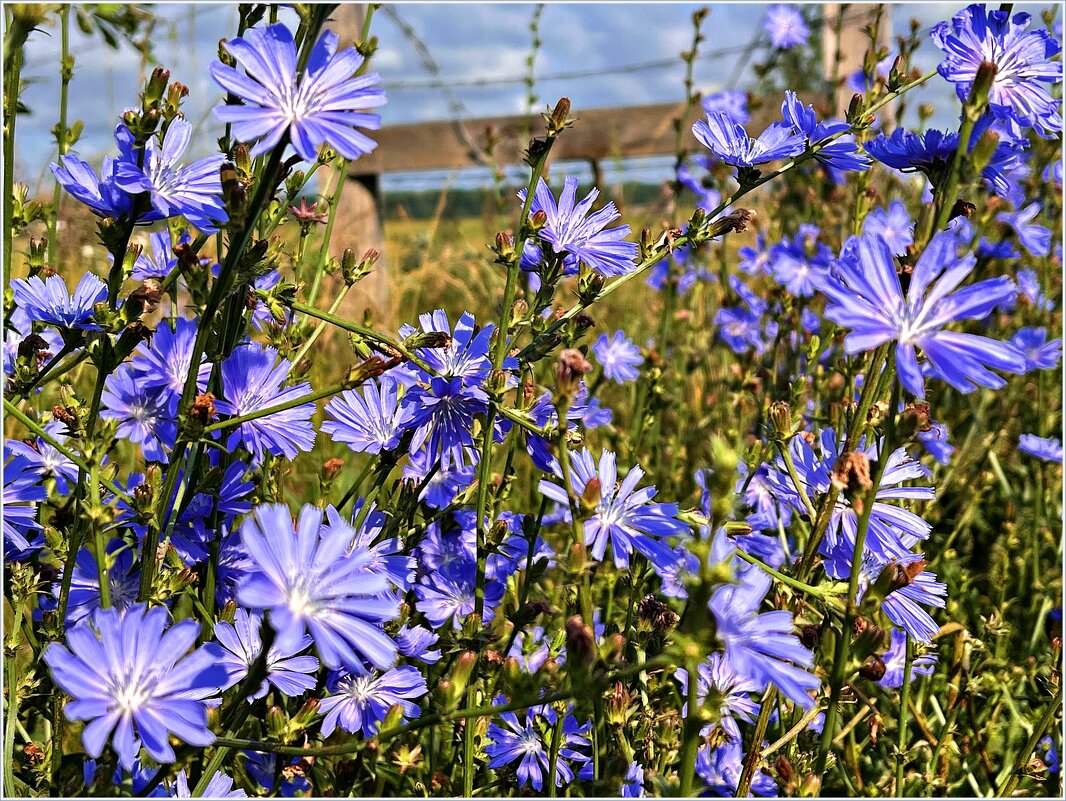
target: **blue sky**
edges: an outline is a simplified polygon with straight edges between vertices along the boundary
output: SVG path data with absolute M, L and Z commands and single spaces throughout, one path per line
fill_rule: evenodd
M 379 11 L 372 28 L 381 45 L 373 63 L 389 92 L 390 102 L 382 111 L 383 124 L 452 118 L 455 100 L 462 116 L 483 116 L 521 112 L 525 107 L 525 88 L 521 83 L 471 84 L 478 81 L 500 81 L 525 75 L 533 4 L 473 3 L 441 4 L 395 4 L 391 9 L 424 40 L 445 80 L 457 82 L 451 99 L 432 83 L 433 78 L 390 14 Z M 682 63 L 636 71 L 618 71 L 619 67 L 671 59 L 690 45 L 692 12 L 705 3 L 627 3 L 587 4 L 549 3 L 541 18 L 542 47 L 535 62 L 537 75 L 550 76 L 580 72 L 599 72 L 592 76 L 537 81 L 542 105 L 567 94 L 576 109 L 673 101 L 681 99 Z M 218 126 L 209 111 L 221 94 L 208 77 L 206 66 L 215 57 L 218 39 L 236 32 L 236 4 L 159 3 L 155 7 L 160 17 L 154 40 L 154 57 L 192 90 L 185 110 L 207 148 L 217 135 Z M 111 149 L 111 128 L 124 107 L 134 102 L 141 75 L 141 56 L 130 48 L 114 51 L 74 29 L 72 39 L 76 62 L 69 116 L 86 124 L 78 149 L 85 158 L 96 159 Z M 24 77 L 29 84 L 24 98 L 34 114 L 19 118 L 17 140 L 20 179 L 37 184 L 55 153 L 51 135 L 58 92 L 59 35 L 47 28 L 31 40 Z M 707 92 L 724 85 L 742 47 L 760 30 L 765 5 L 717 3 L 705 28 L 704 51 L 732 51 L 697 63 L 695 83 Z M 912 17 L 919 19 L 923 30 L 961 8 L 962 3 L 899 3 L 892 8 L 895 31 L 903 33 Z M 920 99 L 951 110 L 951 91 L 939 80 L 923 90 Z M 389 176 L 388 186 L 419 186 L 446 176 Z M 939 52 L 928 42 L 919 50 L 918 65 L 926 70 L 936 65 Z M 655 161 L 631 166 L 626 175 L 639 176 L 661 169 Z M 1040 5 L 1016 4 L 1016 9 L 1039 14 Z M 476 173 L 460 177 L 460 184 L 480 181 Z

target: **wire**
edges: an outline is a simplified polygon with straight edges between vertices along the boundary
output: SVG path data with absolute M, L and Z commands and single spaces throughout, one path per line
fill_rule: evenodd
M 528 79 L 528 75 L 518 75 L 449 80 L 439 75 L 439 68 L 433 72 L 435 77 L 431 80 L 399 81 L 387 83 L 386 88 L 390 91 L 403 91 L 442 88 L 470 88 L 502 86 L 524 84 Z M 618 74 L 625 74 L 680 66 L 682 62 L 676 57 L 615 66 L 565 72 L 537 76 L 537 82 L 564 81 Z M 726 56 L 741 53 L 752 53 L 762 45 L 767 44 L 769 37 L 759 29 L 747 43 L 708 51 L 698 56 L 697 62 L 710 61 Z M 869 12 L 868 7 L 860 6 L 844 11 L 844 20 L 848 21 L 850 14 L 852 20 Z M 736 82 L 730 79 L 729 84 Z
M 460 140 L 468 149 L 470 153 L 480 164 L 488 166 L 491 162 L 487 155 L 467 130 L 462 120 L 464 116 L 471 116 L 467 108 L 451 89 L 452 84 L 442 77 L 439 66 L 428 46 L 417 33 L 398 13 L 392 5 L 382 5 L 381 9 L 396 25 L 418 54 L 425 69 L 434 77 L 427 85 L 432 88 L 439 88 L 444 94 L 455 130 Z

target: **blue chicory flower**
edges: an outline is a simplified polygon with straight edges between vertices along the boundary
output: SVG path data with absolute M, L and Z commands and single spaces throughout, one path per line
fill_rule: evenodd
M 789 124 L 773 123 L 756 139 L 749 137 L 743 127 L 726 114 L 718 111 L 707 113 L 707 120 L 696 120 L 692 129 L 695 136 L 720 161 L 734 166 L 751 168 L 756 165 L 798 155 L 805 148 L 805 135 L 794 133 Z
M 322 510 L 308 504 L 303 507 L 295 525 L 287 507 L 278 503 L 258 506 L 240 527 L 241 542 L 253 565 L 237 586 L 237 601 L 249 609 L 270 611 L 270 623 L 277 633 L 275 645 L 281 653 L 297 653 L 308 631 L 323 664 L 330 668 L 345 668 L 362 673 L 365 660 L 380 669 L 390 668 L 398 653 L 395 644 L 380 627 L 398 614 L 398 601 L 387 593 L 387 577 L 370 569 L 372 554 L 365 548 L 351 548 L 356 532 L 343 523 L 322 527 Z
M 1006 382 L 988 368 L 1017 373 L 1025 371 L 1025 357 L 1012 345 L 979 335 L 946 331 L 951 322 L 986 317 L 996 306 L 1012 301 L 1017 289 L 1008 277 L 983 280 L 952 293 L 973 269 L 977 260 L 970 254 L 958 255 L 958 239 L 951 230 L 938 233 L 918 258 L 904 290 L 892 252 L 882 239 L 871 236 L 852 237 L 845 245 L 833 278 L 822 287 L 829 300 L 824 316 L 850 330 L 844 341 L 846 351 L 851 354 L 867 351 L 886 342 L 895 342 L 896 367 L 904 387 L 919 399 L 925 396 L 924 376 L 917 359 L 917 348 L 922 349 L 933 373 L 961 392 L 970 392 L 978 385 L 996 389 Z
M 781 49 L 790 49 L 797 46 L 803 46 L 807 44 L 810 31 L 800 10 L 792 5 L 778 4 L 767 7 L 764 28 L 769 37 L 772 46 Z
M 87 272 L 81 278 L 72 296 L 68 293 L 64 279 L 58 275 L 52 275 L 42 280 L 39 276 L 32 276 L 27 279 L 14 279 L 10 283 L 15 303 L 26 312 L 33 321 L 45 323 L 63 328 L 76 328 L 86 330 L 97 330 L 98 326 L 93 321 L 94 305 L 107 299 L 107 285 L 92 272 Z
M 634 466 L 619 484 L 617 474 L 616 455 L 604 448 L 597 463 L 590 451 L 586 448 L 571 455 L 570 487 L 576 497 L 594 497 L 595 509 L 583 523 L 585 543 L 592 558 L 602 562 L 609 542 L 612 547 L 613 560 L 619 568 L 628 567 L 631 552 L 635 551 L 646 557 L 653 565 L 664 567 L 675 561 L 675 556 L 661 538 L 687 533 L 688 525 L 677 518 L 679 511 L 676 503 L 651 503 L 657 491 L 653 486 L 636 489 L 645 472 L 638 466 Z M 569 497 L 564 486 L 542 479 L 537 486 L 541 494 L 569 508 Z
M 636 380 L 639 376 L 638 367 L 644 362 L 638 347 L 627 337 L 624 331 L 618 330 L 609 338 L 606 334 L 602 334 L 593 345 L 593 353 L 603 369 L 604 376 L 619 384 Z
M 400 704 L 403 710 L 402 721 L 418 717 L 421 708 L 413 700 L 426 694 L 428 690 L 425 679 L 415 667 L 404 665 L 379 673 L 375 672 L 361 675 L 333 671 L 327 683 L 330 695 L 322 699 L 319 710 L 325 716 L 321 729 L 323 737 L 329 737 L 337 727 L 349 733 L 361 732 L 366 738 L 373 735 L 393 705 Z
M 245 69 L 244 75 L 233 67 L 215 61 L 209 67 L 212 76 L 223 88 L 244 101 L 243 105 L 221 105 L 214 108 L 217 119 L 233 126 L 233 135 L 241 142 L 255 142 L 249 153 L 254 157 L 271 151 L 286 134 L 300 157 L 309 162 L 316 161 L 318 148 L 324 143 L 350 161 L 373 151 L 377 144 L 355 128 L 374 130 L 380 128 L 380 115 L 365 111 L 386 104 L 385 92 L 378 87 L 381 78 L 377 73 L 355 74 L 365 59 L 352 46 L 337 52 L 338 35 L 328 30 L 318 38 L 302 75 L 298 70 L 296 45 L 292 34 L 284 24 L 273 24 L 264 29 L 249 29 L 242 38 L 226 40 L 222 45 Z
M 1035 130 L 1041 136 L 1049 137 L 1062 130 L 1063 124 L 1059 100 L 1053 97 L 1045 84 L 1057 84 L 1063 80 L 1063 64 L 1053 58 L 1061 49 L 1059 42 L 1044 29 L 1027 30 L 1032 15 L 1026 13 L 1011 14 L 1006 9 L 988 11 L 984 4 L 971 4 L 954 16 L 951 22 L 940 22 L 931 29 L 932 40 L 946 55 L 937 70 L 943 78 L 953 84 L 960 100 L 967 101 L 981 64 L 988 61 L 997 67 L 988 96 L 989 108 L 998 117 Z
M 131 769 L 142 744 L 156 762 L 173 762 L 176 757 L 169 740 L 170 734 L 193 746 L 209 746 L 216 738 L 208 726 L 205 699 L 218 694 L 225 681 L 218 645 L 208 643 L 188 654 L 200 634 L 200 625 L 195 620 L 183 620 L 167 628 L 168 610 L 139 604 L 121 613 L 114 608 L 97 610 L 93 625 L 83 623 L 67 631 L 66 645 L 57 642 L 49 644 L 43 656 L 57 685 L 74 699 L 63 710 L 68 719 L 90 721 L 81 734 L 88 756 L 98 759 L 110 737 L 122 766 Z
M 579 203 L 576 198 L 578 178 L 567 176 L 557 202 L 546 182 L 542 178 L 536 187 L 530 207 L 531 214 L 541 211 L 546 215 L 545 225 L 537 233 L 537 239 L 549 247 L 557 256 L 562 255 L 566 274 L 577 274 L 579 264 L 583 264 L 603 276 L 619 276 L 632 272 L 636 267 L 637 245 L 624 239 L 631 232 L 628 225 L 606 227 L 621 217 L 612 201 L 593 212 L 592 207 L 599 195 L 599 190 L 594 188 Z M 544 260 L 544 254 L 535 242 L 527 241 L 521 259 L 522 269 L 529 271 L 539 270 Z M 526 195 L 524 189 L 518 196 L 524 204 Z
M 1056 438 L 1048 438 L 1040 437 L 1034 434 L 1022 434 L 1019 439 L 1019 450 L 1044 461 L 1063 463 L 1063 451 L 1061 439 Z
M 214 635 L 224 650 L 220 660 L 227 673 L 227 687 L 235 685 L 244 679 L 252 665 L 256 663 L 262 652 L 261 630 L 263 618 L 261 614 L 238 607 L 235 611 L 233 622 L 219 621 L 214 625 Z M 283 649 L 276 644 L 271 646 L 266 661 L 267 675 L 255 692 L 248 697 L 248 702 L 264 697 L 271 685 L 286 697 L 298 696 L 316 687 L 315 675 L 320 665 L 315 657 L 300 653 L 312 645 L 310 636 L 304 636 L 292 650 Z

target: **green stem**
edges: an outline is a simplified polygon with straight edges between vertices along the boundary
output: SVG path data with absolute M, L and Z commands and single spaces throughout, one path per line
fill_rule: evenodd
M 63 456 L 85 473 L 90 473 L 90 467 L 80 456 L 71 451 L 52 436 L 41 426 L 25 414 L 13 403 L 5 398 L 3 402 L 5 412 L 29 429 L 36 436 L 55 449 Z M 133 501 L 132 496 L 110 479 L 101 479 L 101 483 L 117 496 L 129 502 Z
M 556 782 L 558 758 L 562 737 L 562 732 L 565 716 L 557 713 L 555 722 L 552 732 L 552 737 L 549 750 L 549 766 L 547 781 L 547 795 L 550 799 L 556 797 L 557 791 Z
M 463 776 L 464 796 L 468 798 L 473 794 L 474 774 L 474 719 L 465 719 L 463 735 Z M 476 702 L 477 692 L 475 684 L 471 682 L 466 695 L 466 708 L 473 708 Z
M 269 407 L 214 423 L 203 428 L 203 434 L 207 435 L 219 431 L 223 431 L 243 424 L 310 403 L 314 403 L 325 398 L 331 397 L 353 386 L 351 382 L 346 381 L 339 384 Z
M 91 517 L 91 524 L 95 545 L 101 608 L 106 609 L 111 606 L 110 589 L 106 542 L 106 537 L 97 515 L 103 508 L 99 488 L 99 465 L 94 461 L 90 470 L 90 506 L 87 512 Z
M 3 771 L 5 792 L 10 799 L 20 796 L 15 784 L 14 769 L 14 737 L 17 726 L 20 697 L 18 692 L 20 679 L 17 669 L 18 634 L 21 628 L 23 613 L 23 602 L 19 598 L 14 610 L 15 615 L 10 634 L 4 644 L 4 649 L 8 654 L 5 667 L 5 681 L 8 692 L 7 717 L 4 733 L 4 766 Z
M 3 187 L 3 221 L 3 257 L 4 275 L 11 277 L 14 226 L 14 175 L 15 157 L 14 153 L 17 110 L 21 87 L 21 73 L 24 57 L 23 47 L 32 29 L 27 27 L 18 14 L 11 13 L 7 20 L 8 29 L 4 44 L 5 77 L 4 92 L 4 132 L 3 155 L 4 180 Z
M 735 551 L 737 556 L 762 570 L 783 584 L 806 594 L 818 597 L 831 597 L 836 593 L 829 587 L 816 586 L 804 583 L 773 568 L 756 557 L 740 548 Z
M 909 635 L 904 632 L 905 642 L 905 656 L 900 708 L 898 718 L 899 740 L 896 770 L 896 781 L 895 794 L 899 797 L 903 797 L 904 768 L 907 734 L 907 716 L 910 697 L 911 674 L 914 656 L 913 642 Z
M 886 429 L 883 445 L 878 450 L 878 457 L 872 477 L 871 486 L 867 492 L 859 519 L 853 550 L 844 618 L 838 636 L 830 681 L 830 700 L 826 710 L 823 730 L 815 768 L 815 775 L 824 778 L 826 765 L 835 730 L 839 700 L 849 660 L 852 635 L 852 625 L 857 609 L 856 599 L 870 519 L 878 490 L 894 445 L 894 432 L 901 384 L 895 378 L 894 363 L 890 362 L 887 368 L 892 385 L 892 393 L 886 421 Z
M 1060 678 L 1058 689 L 1053 701 L 1046 708 L 1025 745 L 1016 757 L 1010 773 L 996 791 L 995 795 L 999 798 L 1008 798 L 1012 796 L 1020 781 L 1020 774 L 1034 752 L 1039 742 L 1051 726 L 1057 714 L 1062 711 L 1064 696 L 1063 683 Z
M 698 689 L 699 680 L 698 671 L 698 658 L 691 657 L 686 661 L 687 681 L 687 713 L 683 725 L 683 739 L 680 757 L 679 792 L 682 797 L 692 796 L 696 759 L 702 725 L 699 708 Z
M 387 335 L 379 332 L 370 327 L 355 323 L 329 312 L 322 311 L 306 304 L 295 301 L 284 300 L 285 305 L 297 312 L 322 320 L 346 331 L 360 335 L 384 348 L 388 356 L 397 354 L 434 376 L 436 372 L 419 357 L 398 341 Z
M 70 5 L 64 4 L 59 8 L 61 49 L 60 70 L 61 82 L 59 104 L 59 118 L 56 131 L 57 153 L 60 159 L 70 150 L 67 140 L 68 129 L 67 125 L 69 85 L 73 75 L 73 58 L 70 54 L 69 41 L 69 19 Z M 59 210 L 62 198 L 62 188 L 58 181 L 54 185 L 51 212 L 48 219 L 48 258 L 52 267 L 58 268 L 57 251 L 57 230 Z
M 751 742 L 750 750 L 746 758 L 738 786 L 736 797 L 741 798 L 747 797 L 761 753 L 760 747 L 768 727 L 770 717 L 774 708 L 774 700 L 776 696 L 776 688 L 772 686 L 767 688 L 763 697 L 759 715 Z

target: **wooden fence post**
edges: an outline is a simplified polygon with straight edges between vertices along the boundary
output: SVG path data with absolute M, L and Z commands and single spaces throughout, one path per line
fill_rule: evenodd
M 353 318 L 368 309 L 379 318 L 385 317 L 389 309 L 389 285 L 388 276 L 389 256 L 384 246 L 384 235 L 380 172 L 360 171 L 362 159 L 358 159 L 351 164 L 341 193 L 331 240 L 331 252 L 338 260 L 346 248 L 351 248 L 359 259 L 370 247 L 382 253 L 373 273 L 354 287 L 339 311 L 342 316 Z M 339 48 L 353 45 L 360 36 L 366 16 L 366 4 L 345 3 L 339 6 L 333 14 L 330 26 L 340 37 Z M 337 292 L 341 285 L 338 277 L 331 284 Z
M 862 30 L 866 26 L 875 22 L 880 8 L 881 18 L 878 45 L 889 45 L 892 41 L 892 7 L 891 3 L 877 4 L 850 4 L 824 3 L 823 8 L 823 65 L 826 77 L 832 79 L 836 68 L 838 81 L 835 94 L 835 116 L 843 118 L 854 92 L 846 85 L 848 76 L 862 68 L 865 55 L 870 45 L 870 40 Z M 882 119 L 891 121 L 892 108 L 890 104 L 880 112 Z M 844 14 L 844 23 L 841 27 L 839 41 L 837 41 L 837 24 L 841 14 Z

